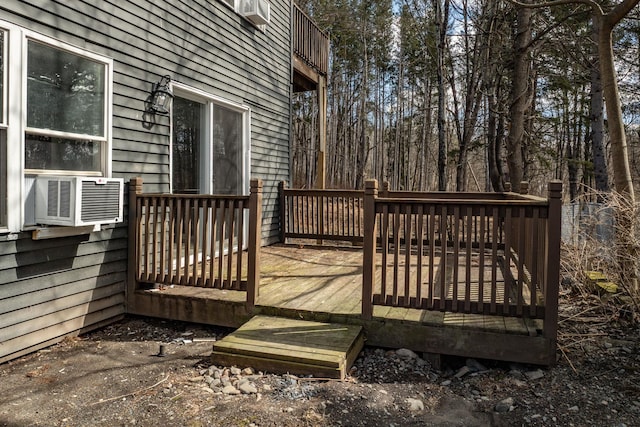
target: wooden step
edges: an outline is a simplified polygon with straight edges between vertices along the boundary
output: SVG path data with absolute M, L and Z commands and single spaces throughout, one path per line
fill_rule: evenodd
M 214 364 L 230 366 L 251 367 L 257 370 L 276 373 L 289 373 L 297 375 L 312 375 L 319 378 L 335 378 L 344 379 L 349 369 L 356 359 L 364 344 L 364 338 L 361 326 L 318 322 L 258 315 L 254 317 L 235 331 L 214 344 L 212 358 Z

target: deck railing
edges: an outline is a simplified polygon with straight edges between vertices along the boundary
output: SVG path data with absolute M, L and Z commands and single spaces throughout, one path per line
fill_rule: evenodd
M 393 306 L 442 311 L 546 319 L 557 314 L 557 293 L 559 262 L 560 209 L 561 183 L 550 183 L 549 199 L 514 193 L 460 193 L 391 191 L 386 183 L 378 194 L 377 184 L 366 192 L 349 190 L 301 190 L 287 189 L 282 182 L 280 187 L 281 219 L 281 239 L 298 238 L 341 241 L 364 242 L 364 291 L 371 293 L 363 296 L 363 316 L 372 316 L 373 305 Z
M 329 38 L 294 2 L 293 7 L 293 53 L 322 75 L 326 75 L 328 71 L 328 66 L 329 60 L 328 56 L 329 50 Z
M 281 226 L 281 241 L 285 242 L 289 238 L 301 238 L 351 242 L 362 242 L 364 234 L 363 209 L 363 200 L 364 192 L 356 190 L 317 190 L 289 189 L 281 182 L 279 187 L 280 191 Z
M 262 200 L 262 183 L 258 180 L 252 180 L 250 196 L 162 194 L 142 194 L 142 180 L 136 177 L 130 184 L 130 209 L 134 209 L 130 217 L 130 246 L 135 252 L 133 256 L 136 282 L 163 285 L 178 285 L 246 291 L 248 305 L 253 306 L 259 280 L 259 253 Z
M 431 310 L 537 318 L 552 321 L 548 327 L 556 324 L 559 271 L 559 239 L 560 233 L 561 183 L 550 183 L 549 199 L 513 194 L 415 193 L 387 192 L 380 198 L 376 180 L 366 182 L 364 204 L 363 317 L 371 318 L 374 305 L 395 306 Z

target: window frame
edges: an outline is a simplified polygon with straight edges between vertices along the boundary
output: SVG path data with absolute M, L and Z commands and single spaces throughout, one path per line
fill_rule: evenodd
M 7 135 L 8 128 L 7 121 L 8 82 L 7 59 L 8 57 L 9 31 L 0 26 L 0 32 L 3 35 L 1 45 L 0 56 L 2 60 L 2 66 L 0 78 L 2 81 L 2 90 L 0 94 L 0 101 L 2 104 L 2 111 L 0 114 L 0 233 L 8 228 L 9 215 L 8 184 L 8 173 L 7 169 L 9 164 L 8 158 Z
M 54 175 L 111 177 L 112 149 L 112 131 L 113 63 L 112 59 L 74 46 L 46 36 L 24 30 L 23 45 L 23 56 L 22 89 L 24 93 L 22 107 L 23 117 L 22 127 L 23 131 L 22 144 L 22 153 L 26 149 L 25 134 L 28 133 L 33 135 L 78 140 L 87 140 L 99 142 L 101 147 L 100 171 L 84 171 L 41 169 L 24 169 L 24 175 Z M 104 66 L 105 92 L 103 110 L 103 135 L 99 136 L 30 127 L 27 126 L 27 89 L 28 67 L 27 59 L 28 53 L 28 45 L 30 40 L 57 49 L 100 63 Z
M 213 158 L 214 154 L 213 145 L 213 134 L 212 130 L 214 110 L 216 106 L 220 106 L 242 114 L 242 135 L 241 140 L 242 148 L 242 195 L 249 195 L 251 168 L 251 108 L 246 105 L 234 102 L 176 81 L 171 81 L 171 88 L 174 95 L 187 99 L 205 104 L 206 126 L 206 150 L 200 155 L 204 155 L 209 163 L 206 189 L 202 189 L 210 194 L 213 175 Z M 173 184 L 173 157 L 171 154 L 169 167 L 170 173 L 170 188 Z M 169 151 L 173 153 L 173 139 L 171 137 Z M 171 120 L 170 127 L 170 135 L 173 135 L 173 123 Z M 169 115 L 173 118 L 173 111 Z M 173 193 L 173 187 L 169 190 Z
M 29 210 L 29 185 L 26 181 L 33 181 L 33 176 L 37 174 L 73 176 L 95 176 L 112 177 L 112 155 L 113 85 L 114 63 L 113 59 L 8 22 L 0 19 L 0 30 L 4 35 L 4 86 L 3 94 L 4 106 L 0 121 L 0 127 L 6 134 L 6 180 L 7 208 L 5 224 L 0 223 L 0 239 L 15 239 L 14 233 L 34 228 L 29 224 L 24 224 Z M 27 106 L 27 72 L 28 40 L 33 40 L 101 63 L 105 66 L 104 133 L 102 140 L 101 168 L 99 172 L 84 171 L 25 169 L 25 142 Z M 91 136 L 90 140 L 95 140 L 95 136 Z M 53 136 L 53 130 L 49 135 Z M 77 138 L 78 134 L 72 134 Z

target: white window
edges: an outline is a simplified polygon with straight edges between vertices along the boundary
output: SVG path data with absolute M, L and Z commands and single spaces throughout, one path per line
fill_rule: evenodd
M 26 173 L 55 173 L 79 172 L 86 175 L 103 175 L 107 173 L 106 157 L 108 136 L 107 111 L 108 62 L 98 60 L 91 57 L 32 39 L 27 39 L 26 90 L 25 162 Z
M 34 224 L 34 182 L 37 175 L 52 175 L 111 176 L 111 126 L 112 60 L 7 23 L 0 22 L 0 232 L 13 232 Z
M 175 95 L 172 106 L 172 147 L 171 151 L 172 193 L 216 194 L 248 194 L 250 171 L 250 109 L 245 106 L 227 101 L 174 82 L 173 87 Z

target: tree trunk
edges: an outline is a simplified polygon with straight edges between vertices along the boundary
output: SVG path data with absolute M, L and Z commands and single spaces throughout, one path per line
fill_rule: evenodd
M 525 114 L 528 109 L 529 59 L 529 48 L 531 41 L 531 22 L 532 10 L 527 7 L 517 6 L 517 17 L 516 34 L 514 42 L 514 60 L 510 112 L 510 127 L 507 139 L 507 162 L 509 170 L 509 178 L 513 191 L 518 192 L 524 176 L 524 165 L 522 152 L 525 129 Z
M 610 20 L 608 15 L 596 17 L 599 22 L 598 46 L 603 92 L 607 112 L 608 128 L 611 144 L 611 157 L 614 176 L 615 189 L 624 196 L 629 204 L 633 204 L 635 200 L 634 191 L 630 171 L 627 146 L 616 74 L 613 55 L 612 38 L 612 33 L 614 25 Z
M 447 187 L 447 176 L 446 172 L 447 160 L 447 144 L 445 132 L 445 96 L 444 75 L 445 71 L 444 56 L 449 7 L 449 0 L 445 0 L 442 6 L 439 0 L 435 0 L 436 12 L 436 21 L 438 38 L 437 53 L 437 73 L 438 95 L 438 191 L 446 191 Z
M 610 188 L 608 176 L 606 154 L 604 143 L 604 122 L 603 109 L 604 103 L 600 67 L 600 63 L 598 57 L 599 21 L 595 16 L 592 20 L 593 32 L 592 30 L 593 44 L 592 62 L 590 65 L 591 70 L 590 93 L 590 117 L 591 133 L 590 138 L 592 146 L 592 150 L 594 166 L 594 173 L 595 187 L 598 192 L 608 192 Z

